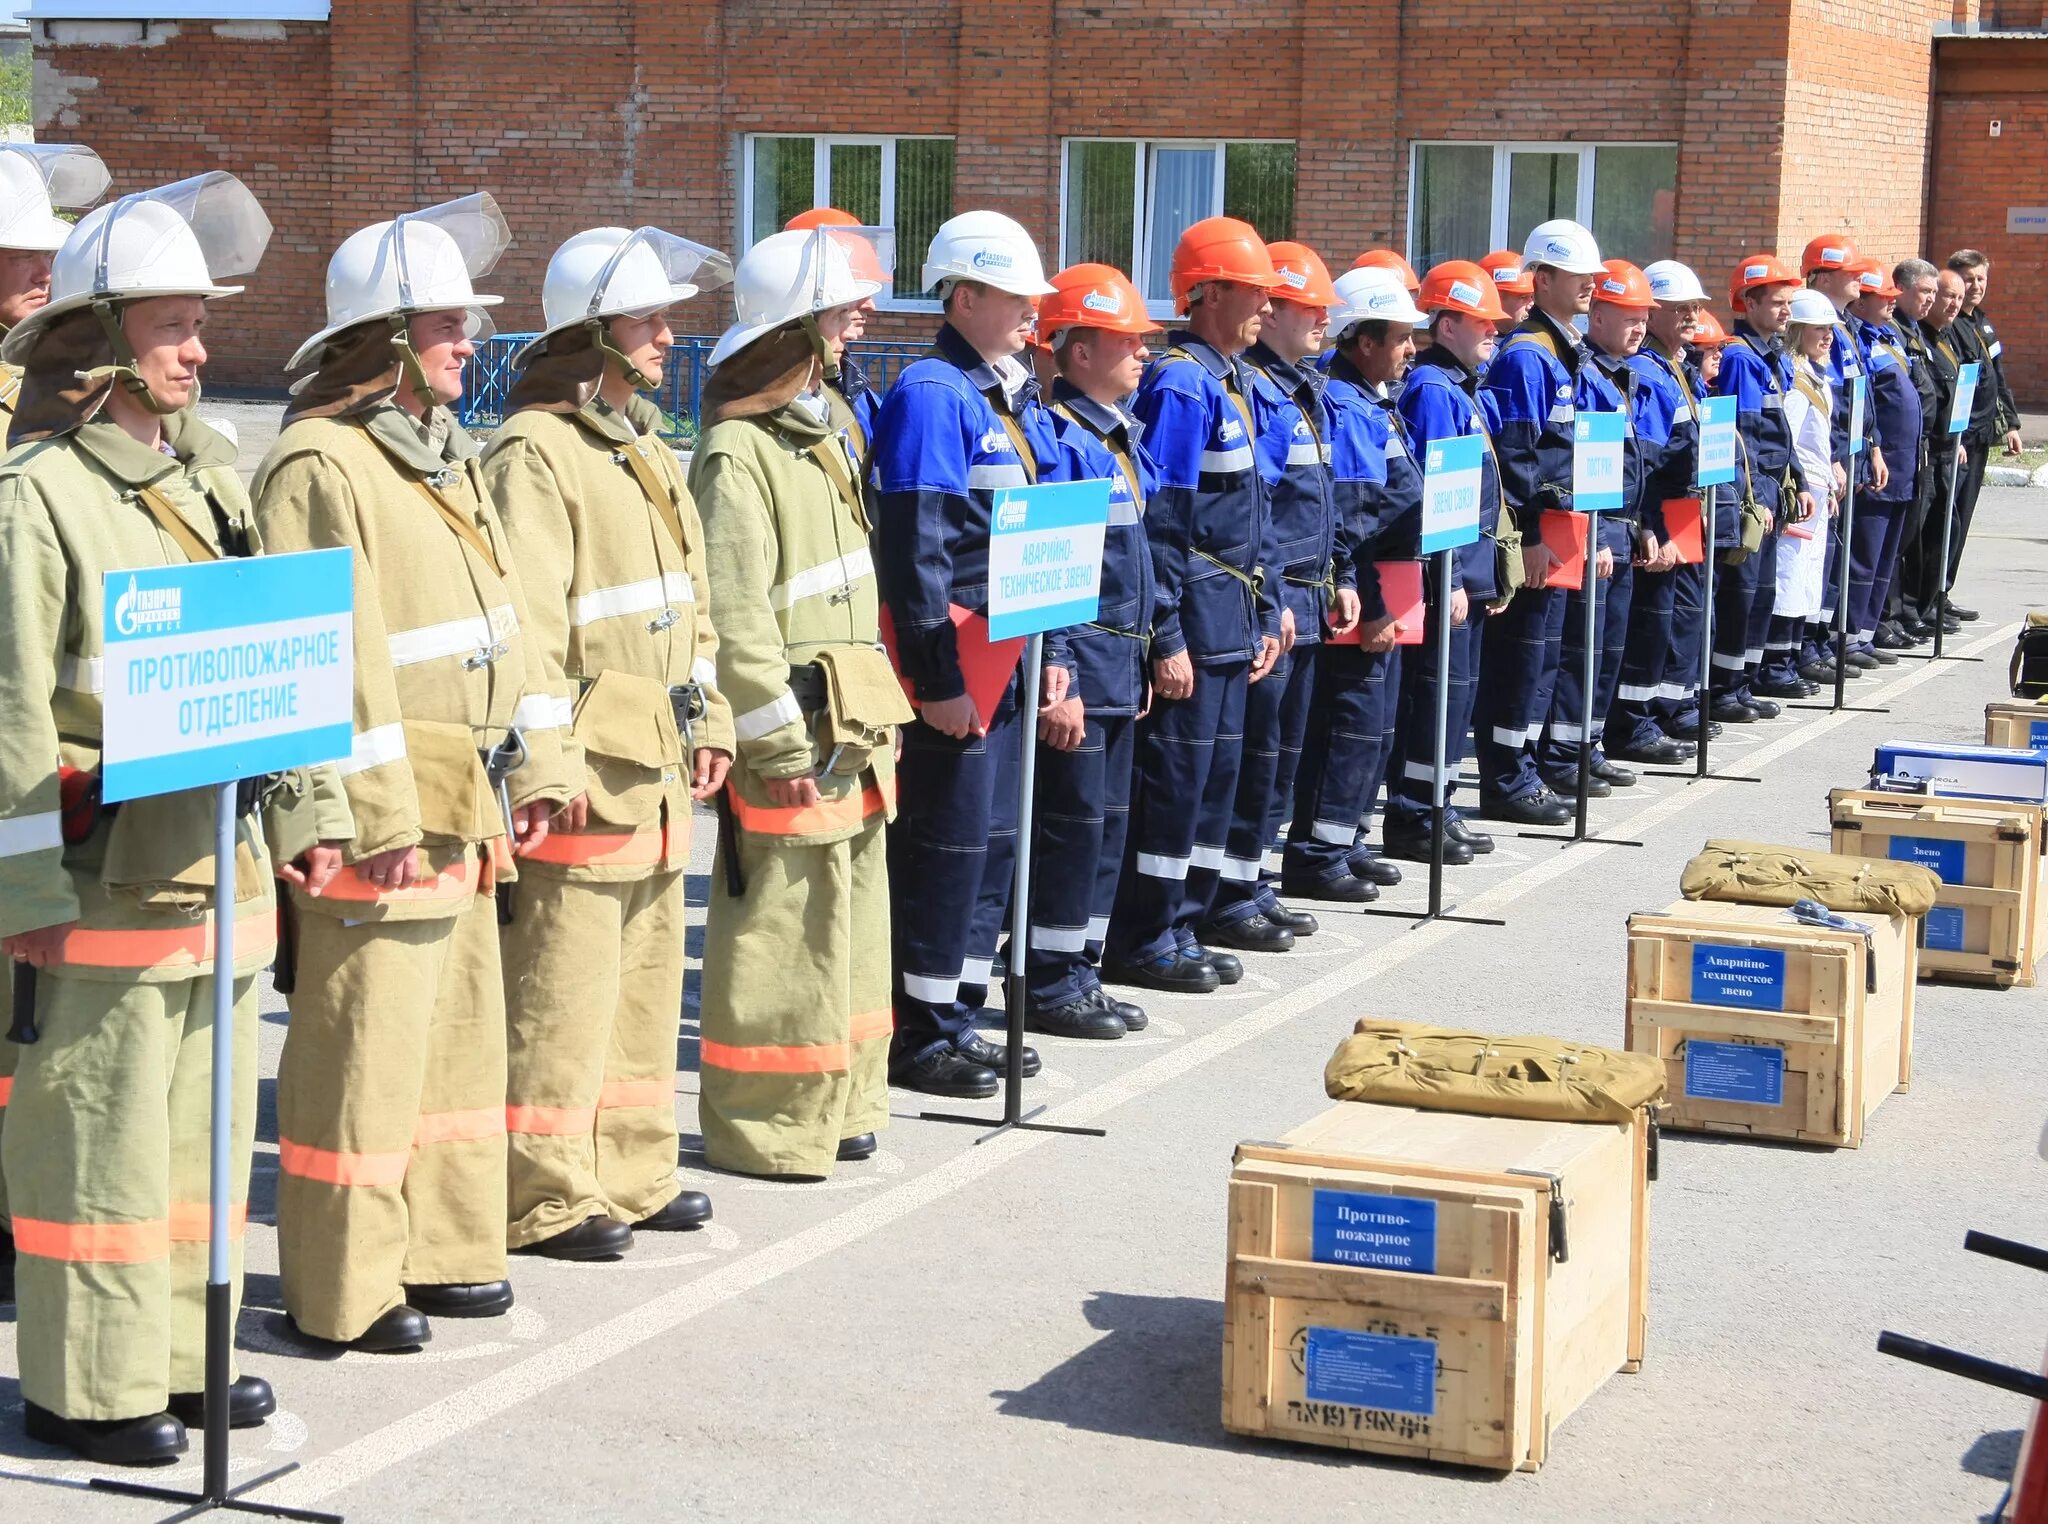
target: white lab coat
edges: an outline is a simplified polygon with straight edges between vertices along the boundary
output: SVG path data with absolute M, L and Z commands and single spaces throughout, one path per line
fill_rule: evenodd
M 1826 548 L 1833 481 L 1830 434 L 1833 393 L 1826 371 L 1817 372 L 1803 357 L 1795 361 L 1800 374 L 1827 399 L 1827 407 L 1817 407 L 1798 385 L 1786 391 L 1784 409 L 1800 469 L 1821 512 L 1803 523 L 1788 522 L 1797 499 L 1783 505 L 1788 521 L 1783 525 L 1776 565 L 1775 617 L 1817 619 L 1828 604 L 1824 583 Z

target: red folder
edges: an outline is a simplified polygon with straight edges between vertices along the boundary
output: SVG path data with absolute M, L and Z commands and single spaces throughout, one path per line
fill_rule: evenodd
M 1667 543 L 1676 549 L 1680 564 L 1693 565 L 1702 563 L 1704 547 L 1701 500 L 1695 497 L 1664 500 L 1662 504 Z
M 991 718 L 1018 663 L 1025 641 L 1023 636 L 990 643 L 987 618 L 958 605 L 949 605 L 949 613 L 955 629 L 957 658 L 967 691 L 984 723 Z M 913 707 L 921 707 L 910 680 L 901 676 L 892 617 L 886 603 L 879 609 L 879 630 L 883 645 L 898 673 L 900 682 Z
M 1540 535 L 1543 544 L 1560 563 L 1552 567 L 1543 584 L 1546 588 L 1579 589 L 1583 584 L 1588 551 L 1588 540 L 1591 520 L 1589 515 L 1566 510 L 1543 510 L 1540 520 Z
M 1396 640 L 1397 646 L 1422 644 L 1424 611 L 1423 601 L 1422 562 L 1413 559 L 1373 562 L 1379 581 L 1380 594 L 1387 616 L 1406 626 Z M 1363 620 L 1344 633 L 1327 635 L 1326 644 L 1360 646 Z

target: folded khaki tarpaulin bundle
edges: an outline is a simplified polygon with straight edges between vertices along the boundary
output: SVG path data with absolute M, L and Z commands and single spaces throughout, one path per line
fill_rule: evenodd
M 1816 899 L 1831 910 L 1921 916 L 1936 904 L 1941 882 L 1933 871 L 1920 865 L 1752 842 L 1710 840 L 1682 871 L 1680 890 L 1685 899 L 1725 901 L 1770 906 L 1789 906 L 1803 898 Z
M 1325 1070 L 1325 1090 L 1333 1099 L 1408 1106 L 1423 1109 L 1539 1120 L 1627 1124 L 1665 1091 L 1665 1067 L 1658 1058 L 1540 1036 L 1495 1036 L 1365 1016 L 1332 1056 Z

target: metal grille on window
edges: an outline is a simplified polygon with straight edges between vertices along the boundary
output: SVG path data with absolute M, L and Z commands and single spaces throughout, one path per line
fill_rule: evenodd
M 953 215 L 955 145 L 951 139 L 899 139 L 895 146 L 894 221 L 899 260 L 895 296 L 901 300 L 925 295 L 917 287 L 915 274 L 938 227 Z
M 1126 272 L 1135 264 L 1133 247 L 1134 211 L 1137 195 L 1138 145 L 1132 142 L 1072 141 L 1068 147 L 1063 265 L 1091 262 L 1106 263 Z
M 1290 240 L 1294 237 L 1294 211 L 1296 176 L 1296 144 L 1247 142 L 1224 144 L 1223 215 L 1249 222 L 1266 242 Z

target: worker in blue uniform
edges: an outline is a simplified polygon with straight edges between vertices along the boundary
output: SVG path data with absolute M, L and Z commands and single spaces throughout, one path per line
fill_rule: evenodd
M 1740 436 L 1736 436 L 1737 480 L 1703 488 L 1702 563 L 1681 565 L 1674 575 L 1671 650 L 1666 670 L 1669 675 L 1654 709 L 1660 730 L 1674 739 L 1698 745 L 1721 734 L 1723 726 L 1702 714 L 1702 650 L 1707 635 L 1706 514 L 1711 514 L 1717 576 L 1723 551 L 1739 542 L 1742 486 L 1751 476 Z M 1651 345 L 1663 352 L 1665 343 L 1700 400 L 1711 396 L 1718 379 L 1722 357 L 1731 336 L 1710 308 L 1702 304 L 1680 346 L 1660 313 L 1653 313 Z
M 1810 520 L 1816 509 L 1796 459 L 1783 401 L 1793 384 L 1792 362 L 1778 342 L 1789 319 L 1791 295 L 1801 282 L 1775 254 L 1748 255 L 1737 264 L 1731 282 L 1731 301 L 1740 313 L 1715 386 L 1716 395 L 1734 396 L 1744 465 L 1743 541 L 1731 546 L 1717 571 L 1712 664 L 1715 694 L 1709 716 L 1718 722 L 1746 724 L 1777 716 L 1780 706 L 1752 689 L 1762 663 L 1775 594 L 1777 544 L 1785 523 Z
M 1181 237 L 1172 256 L 1169 289 L 1187 320 L 1148 368 L 1132 406 L 1162 477 L 1147 505 L 1146 526 L 1156 580 L 1151 652 L 1152 708 L 1139 727 L 1127 850 L 1104 954 L 1105 979 L 1164 990 L 1205 991 L 1243 976 L 1236 956 L 1201 945 L 1195 929 L 1208 919 L 1234 807 L 1249 683 L 1267 677 L 1280 653 L 1280 612 L 1271 577 L 1267 491 L 1256 461 L 1257 428 L 1243 354 L 1258 338 L 1278 277 L 1264 243 L 1247 223 L 1221 216 L 1195 222 Z
M 1337 512 L 1338 561 L 1351 569 L 1351 587 L 1340 585 L 1319 663 L 1281 876 L 1283 894 L 1344 904 L 1374 901 L 1381 886 L 1400 882 L 1400 870 L 1366 845 L 1366 829 L 1391 745 L 1401 662 L 1397 642 L 1407 630 L 1385 604 L 1378 565 L 1416 557 L 1420 525 L 1422 475 L 1407 445 L 1406 427 L 1387 395 L 1401 384 L 1415 353 L 1414 330 L 1426 320 L 1394 271 L 1357 267 L 1335 281 L 1327 332 L 1332 340 L 1325 397 L 1330 423 L 1331 472 Z
M 1870 420 L 1879 439 L 1893 442 L 1882 484 L 1874 480 L 1858 499 L 1856 517 L 1851 529 L 1849 649 L 1880 662 L 1892 651 L 1875 640 L 1902 550 L 1905 523 L 1919 487 L 1918 463 L 1924 418 L 1921 395 L 1932 386 L 1922 359 L 1907 348 L 1892 319 L 1900 292 L 1879 260 L 1860 260 L 1854 270 L 1860 286 L 1849 311 L 1866 354 L 1870 393 Z
M 1449 686 L 1446 691 L 1445 862 L 1460 866 L 1493 849 L 1492 838 L 1468 825 L 1449 804 L 1480 677 L 1483 630 L 1512 592 L 1512 572 L 1522 564 L 1520 542 L 1503 500 L 1501 475 L 1479 372 L 1492 356 L 1503 310 L 1492 278 L 1473 261 L 1446 261 L 1424 276 L 1417 305 L 1431 320 L 1431 344 L 1414 360 L 1397 402 L 1409 452 L 1420 461 L 1438 439 L 1477 436 L 1488 442 L 1483 456 L 1479 539 L 1452 552 L 1448 587 L 1439 585 L 1434 556 L 1425 570 L 1425 639 L 1414 660 L 1401 663 L 1400 694 L 1387 766 L 1387 797 L 1382 852 L 1389 858 L 1429 862 L 1437 696 L 1435 655 L 1437 621 L 1448 615 L 1451 627 Z
M 938 228 L 923 267 L 923 284 L 944 302 L 945 319 L 931 354 L 906 368 L 877 417 L 873 456 L 879 500 L 874 546 L 881 588 L 893 626 L 896 659 L 919 713 L 902 734 L 897 817 L 889 833 L 895 1027 L 890 1081 L 931 1095 L 992 1096 L 1007 1055 L 975 1030 L 1008 897 L 1015 850 L 1020 680 L 1015 669 L 986 713 L 968 685 L 975 647 L 985 647 L 990 516 L 996 492 L 1059 476 L 1064 460 L 1035 381 L 1017 358 L 1034 332 L 1034 298 L 1051 293 L 1029 235 L 1006 215 L 984 211 L 961 214 Z M 1065 699 L 1066 668 L 1048 667 L 1043 698 L 1050 704 Z M 1025 1071 L 1036 1072 L 1036 1054 L 1025 1055 Z
M 1053 293 L 1039 303 L 1039 342 L 1054 358 L 1053 413 L 1067 478 L 1111 483 L 1098 609 L 1092 622 L 1046 636 L 1045 663 L 1067 668 L 1066 697 L 1039 712 L 1026 1025 L 1032 1031 L 1077 1038 L 1114 1039 L 1147 1025 L 1144 1009 L 1108 995 L 1096 969 L 1124 858 L 1137 717 L 1146 707 L 1149 688 L 1146 653 L 1154 601 L 1151 555 L 1144 524 L 1147 505 L 1158 486 L 1158 471 L 1142 444 L 1144 429 L 1124 408 L 1150 357 L 1145 336 L 1158 330 L 1129 279 L 1112 267 L 1093 263 L 1072 266 L 1052 276 Z
M 1338 605 L 1356 606 L 1356 572 L 1338 545 L 1330 420 L 1323 374 L 1313 363 L 1323 348 L 1329 310 L 1337 298 L 1326 266 L 1313 250 L 1299 243 L 1277 242 L 1267 248 L 1281 283 L 1271 291 L 1271 312 L 1245 358 L 1259 430 L 1256 454 L 1268 494 L 1273 590 L 1280 607 L 1281 653 L 1271 672 L 1248 690 L 1243 750 L 1234 809 L 1214 904 L 1197 937 L 1206 946 L 1262 952 L 1317 930 L 1315 916 L 1283 905 L 1262 870 L 1298 771 L 1327 618 Z
M 1506 505 L 1522 535 L 1526 582 L 1502 613 L 1489 621 L 1476 731 L 1482 816 L 1528 825 L 1556 825 L 1570 819 L 1574 809 L 1551 790 L 1539 769 L 1537 752 L 1555 688 L 1565 605 L 1564 591 L 1544 586 L 1555 559 L 1540 536 L 1543 512 L 1572 508 L 1573 419 L 1584 400 L 1586 351 L 1573 320 L 1589 311 L 1595 282 L 1606 271 L 1590 231 L 1561 218 L 1536 226 L 1524 246 L 1524 261 L 1535 282 L 1535 302 L 1523 323 L 1500 347 L 1487 369 L 1483 387 L 1497 418 L 1495 440 Z

